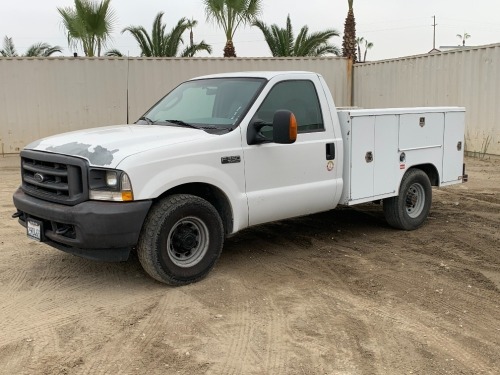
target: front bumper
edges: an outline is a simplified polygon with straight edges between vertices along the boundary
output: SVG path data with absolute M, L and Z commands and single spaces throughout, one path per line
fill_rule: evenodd
M 57 249 L 90 259 L 110 261 L 123 261 L 127 260 L 131 249 L 137 244 L 143 223 L 153 201 L 119 202 L 86 201 L 73 206 L 68 206 L 39 199 L 26 194 L 19 188 L 13 195 L 14 204 L 18 211 L 19 222 L 25 227 L 27 218 L 33 218 L 43 223 L 42 240 Z

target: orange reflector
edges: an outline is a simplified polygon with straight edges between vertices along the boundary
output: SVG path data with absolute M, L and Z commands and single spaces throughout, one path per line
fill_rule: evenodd
M 122 200 L 125 201 L 132 201 L 133 199 L 133 193 L 130 191 L 122 191 Z
M 295 115 L 292 113 L 290 113 L 290 123 L 289 132 L 290 141 L 295 141 L 297 137 L 297 123 Z

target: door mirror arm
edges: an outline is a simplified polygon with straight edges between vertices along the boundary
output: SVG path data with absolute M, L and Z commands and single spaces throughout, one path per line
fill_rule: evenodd
M 247 141 L 248 145 L 250 145 L 266 143 L 272 142 L 272 140 L 266 137 L 260 132 L 263 127 L 266 126 L 272 126 L 272 124 L 267 123 L 260 120 L 255 120 L 250 123 L 247 130 Z

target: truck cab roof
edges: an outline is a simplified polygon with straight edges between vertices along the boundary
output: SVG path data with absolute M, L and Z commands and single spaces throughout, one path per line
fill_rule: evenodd
M 302 74 L 319 75 L 313 72 L 307 71 L 246 71 L 244 72 L 239 72 L 223 73 L 208 75 L 201 76 L 190 79 L 193 80 L 212 78 L 229 78 L 233 77 L 258 78 L 263 78 L 269 80 L 277 76 L 289 75 L 304 75 Z

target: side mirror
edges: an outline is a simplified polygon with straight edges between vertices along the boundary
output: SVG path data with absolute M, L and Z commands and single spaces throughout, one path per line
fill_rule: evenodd
M 257 120 L 249 124 L 247 131 L 247 142 L 249 145 L 273 142 L 280 144 L 290 144 L 295 142 L 297 137 L 297 124 L 295 116 L 291 111 L 285 110 L 277 110 L 274 115 L 272 124 L 263 122 L 259 120 Z M 263 127 L 272 127 L 272 139 L 261 132 Z
M 275 112 L 273 119 L 273 142 L 280 144 L 291 144 L 295 142 L 297 138 L 297 122 L 295 116 L 291 111 L 285 110 L 279 110 Z

